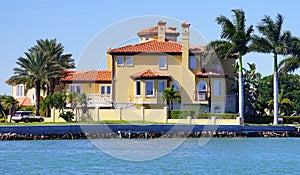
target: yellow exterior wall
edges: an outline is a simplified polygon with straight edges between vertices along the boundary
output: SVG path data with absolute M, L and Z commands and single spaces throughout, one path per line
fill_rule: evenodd
M 226 89 L 227 94 L 232 94 L 231 88 L 233 84 L 233 80 L 230 79 L 233 78 L 234 78 L 234 71 L 233 66 L 235 62 L 235 59 L 231 58 L 227 58 L 229 59 L 221 60 L 222 67 L 225 74 L 226 73 L 228 76 L 228 78 L 226 78 L 226 83 L 227 91 Z
M 111 86 L 111 84 L 109 83 L 100 83 L 93 82 L 89 83 L 66 83 L 65 86 L 66 89 L 69 90 L 71 85 L 81 85 L 82 89 L 82 93 L 89 94 L 99 94 L 100 92 L 100 87 L 103 86 Z
M 117 66 L 116 60 L 114 63 L 115 68 L 114 93 L 116 94 L 114 97 L 114 101 L 118 103 L 126 103 L 130 102 L 139 103 L 143 102 L 152 103 L 156 103 L 162 100 L 161 99 L 149 97 L 144 97 L 145 89 L 144 80 L 142 80 L 141 86 L 142 96 L 138 98 L 134 97 L 134 80 L 130 78 L 130 75 L 149 69 L 153 69 L 162 73 L 171 75 L 171 77 L 179 83 L 180 87 L 180 94 L 183 102 L 189 103 L 194 101 L 194 95 L 196 88 L 195 78 L 195 74 L 186 67 L 182 65 L 181 55 L 167 55 L 167 69 L 159 69 L 158 63 L 159 57 L 158 55 L 134 55 L 133 58 L 133 66 Z M 155 80 L 155 88 L 157 91 L 157 80 Z M 124 54 L 119 56 L 125 56 Z
M 108 54 L 106 56 L 106 70 L 108 70 L 112 71 L 112 56 Z

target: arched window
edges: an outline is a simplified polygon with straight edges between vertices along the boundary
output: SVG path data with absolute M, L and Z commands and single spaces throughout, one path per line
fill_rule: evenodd
M 201 79 L 198 83 L 198 91 L 201 92 L 206 92 L 207 90 L 207 85 L 206 81 L 202 80 Z
M 179 83 L 176 81 L 172 81 L 171 87 L 174 86 L 174 90 L 179 91 L 180 89 Z

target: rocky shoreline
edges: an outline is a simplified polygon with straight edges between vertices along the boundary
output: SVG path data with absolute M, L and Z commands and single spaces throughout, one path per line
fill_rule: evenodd
M 299 129 L 294 126 L 250 126 L 228 125 L 222 125 L 218 126 L 212 125 L 174 125 L 170 124 L 164 125 L 119 125 L 99 124 L 97 125 L 64 125 L 42 126 L 4 126 L 0 127 L 0 140 L 53 140 L 76 139 L 143 139 L 166 138 L 198 138 L 202 137 L 223 138 L 229 138 L 260 137 L 300 137 Z

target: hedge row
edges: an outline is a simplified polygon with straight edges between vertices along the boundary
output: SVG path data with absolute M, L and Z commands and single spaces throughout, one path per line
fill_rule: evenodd
M 169 118 L 172 119 L 185 119 L 190 116 L 194 119 L 209 119 L 212 117 L 220 118 L 225 119 L 234 119 L 239 116 L 237 115 L 239 114 L 229 113 L 222 114 L 220 113 L 195 113 L 194 111 L 184 110 L 173 110 L 169 112 L 171 113 L 170 114 Z M 273 116 L 265 116 L 261 117 L 246 117 L 245 119 L 245 123 L 256 124 L 268 124 L 273 123 Z M 284 124 L 293 124 L 297 121 L 300 125 L 300 116 L 281 116 L 278 118 L 282 118 Z
M 220 118 L 225 119 L 234 119 L 239 116 L 237 115 L 239 114 L 228 113 L 224 114 L 218 113 L 195 113 L 194 111 L 178 110 L 174 110 L 170 111 L 170 119 L 185 119 L 190 116 L 194 119 L 210 119 L 212 117 Z
M 245 119 L 245 123 L 262 124 L 268 124 L 273 123 L 273 116 L 265 116 L 263 117 L 255 117 L 247 118 Z M 278 118 L 282 118 L 283 119 L 283 123 L 286 124 L 294 124 L 296 122 L 300 123 L 300 116 L 281 116 Z

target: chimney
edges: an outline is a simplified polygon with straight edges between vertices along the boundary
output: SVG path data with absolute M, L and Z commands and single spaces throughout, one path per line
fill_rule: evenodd
M 158 41 L 163 42 L 165 42 L 165 38 L 166 28 L 166 22 L 162 20 L 161 20 L 159 21 L 158 22 Z
M 185 22 L 181 24 L 182 28 L 182 43 L 181 41 L 182 45 L 182 61 L 183 65 L 187 67 L 188 69 L 189 61 L 189 30 L 190 24 L 186 22 Z

